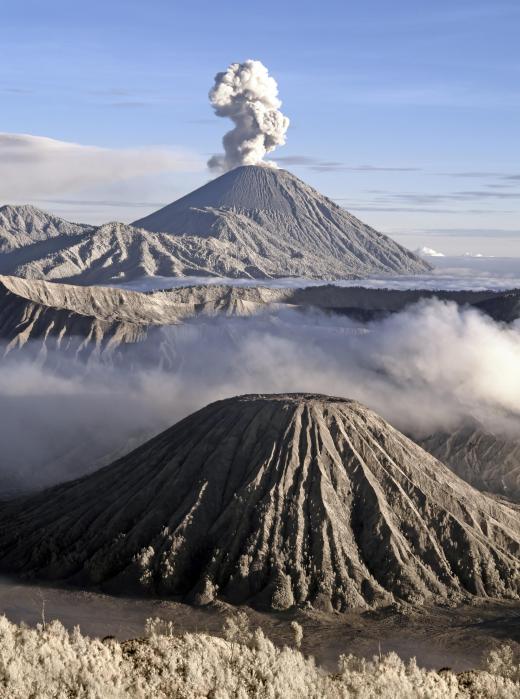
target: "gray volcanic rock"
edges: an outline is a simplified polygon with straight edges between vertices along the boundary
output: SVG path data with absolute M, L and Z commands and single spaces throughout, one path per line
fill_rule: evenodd
M 236 255 L 230 245 L 216 240 L 205 241 L 187 236 L 176 238 L 168 234 L 155 234 L 119 223 L 109 223 L 97 228 L 87 227 L 71 235 L 58 236 L 13 250 L 0 257 L 0 274 L 27 278 L 83 284 L 98 284 L 134 280 L 149 276 L 237 276 Z M 40 212 L 43 218 L 48 215 Z
M 520 503 L 520 439 L 492 433 L 476 422 L 472 421 L 451 432 L 438 432 L 422 439 L 418 442 L 422 447 L 451 468 L 458 475 L 476 488 L 505 496 Z
M 133 280 L 151 276 L 216 276 L 238 278 L 308 277 L 313 278 L 352 278 L 377 272 L 392 274 L 424 272 L 430 269 L 427 263 L 386 236 L 374 230 L 288 172 L 262 166 L 246 166 L 229 172 L 158 212 L 129 226 L 119 223 L 108 223 L 99 227 L 72 224 L 30 207 L 4 207 L 4 217 L 0 216 L 0 243 L 5 254 L 0 257 L 0 274 L 81 284 L 99 284 Z
M 4 356 L 25 348 L 44 359 L 48 349 L 59 350 L 62 356 L 87 359 L 92 356 L 113 355 L 121 345 L 131 345 L 144 339 L 147 334 L 147 326 L 134 322 L 127 322 L 123 317 L 110 317 L 110 304 L 104 301 L 103 291 L 81 287 L 74 287 L 12 277 L 0 277 L 0 338 Z M 105 290 L 107 298 L 113 297 L 116 304 L 117 294 L 116 290 Z M 76 301 L 70 303 L 70 297 Z
M 308 287 L 303 289 L 204 285 L 147 293 L 118 288 L 52 283 L 40 280 L 6 276 L 0 276 L 0 339 L 8 353 L 31 344 L 35 350 L 59 349 L 63 353 L 89 358 L 92 354 L 111 360 L 124 346 L 147 342 L 151 352 L 147 358 L 159 364 L 170 363 L 172 359 L 158 332 L 159 328 L 184 323 L 198 316 L 249 316 L 269 309 L 276 310 L 282 307 L 302 310 L 315 308 L 327 312 L 348 315 L 362 322 L 401 310 L 423 298 L 436 297 L 462 304 L 477 304 L 485 299 L 495 299 L 495 306 L 499 308 L 500 296 L 494 292 L 435 292 L 428 290 L 405 291 L 339 287 L 330 285 Z
M 479 309 L 497 321 L 508 323 L 513 323 L 520 318 L 520 289 L 516 289 L 503 293 L 500 297 L 484 300 L 477 305 Z
M 139 353 L 139 361 L 152 363 L 155 367 L 175 365 L 174 347 L 161 335 L 161 329 L 182 323 L 199 316 L 213 317 L 218 315 L 249 316 L 272 303 L 284 300 L 283 290 L 247 289 L 214 286 L 181 288 L 170 292 L 142 293 L 118 288 L 77 286 L 11 277 L 0 276 L 0 342 L 5 357 L 19 350 L 37 355 L 42 361 L 49 357 L 57 362 L 59 358 L 100 359 L 112 363 L 120 360 L 124 364 L 130 358 L 125 349 L 137 345 L 146 345 Z
M 87 477 L 0 506 L 0 570 L 85 585 L 102 585 L 106 590 L 176 595 L 204 604 L 217 595 L 234 603 L 250 602 L 280 608 L 309 603 L 324 609 L 376 606 L 396 600 L 412 601 L 456 599 L 468 595 L 518 599 L 520 592 L 520 520 L 515 510 L 478 492 L 370 410 L 353 401 L 323 396 L 297 394 L 232 398 L 205 407 L 115 463 Z
M 321 194 L 287 171 L 259 165 L 238 167 L 164 208 L 146 217 L 134 222 L 134 226 L 152 231 L 195 236 L 205 239 L 214 238 L 232 243 L 241 259 L 250 262 L 242 271 L 243 276 L 264 277 L 295 276 L 317 278 L 339 278 L 380 272 L 397 274 L 424 272 L 432 269 L 426 262 L 391 239 L 364 224 L 334 202 Z
M 94 230 L 94 227 L 82 224 L 71 223 L 46 213 L 32 206 L 27 205 L 17 206 L 0 206 L 0 253 L 8 253 L 21 248 L 59 237 L 75 236 Z

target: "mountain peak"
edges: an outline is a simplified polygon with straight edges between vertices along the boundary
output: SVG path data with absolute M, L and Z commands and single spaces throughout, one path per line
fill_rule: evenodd
M 473 489 L 369 409 L 354 401 L 312 394 L 277 395 L 248 395 L 218 401 L 192 414 L 122 459 L 91 475 L 33 496 L 0 505 L 0 570 L 105 587 L 109 590 L 182 596 L 203 603 L 218 596 L 235 603 L 254 603 L 280 608 L 309 603 L 321 608 L 343 610 L 352 607 L 374 607 L 397 600 L 413 601 L 455 599 L 470 595 L 519 598 L 520 526 L 516 512 Z
M 238 278 L 257 278 L 297 277 L 332 280 L 364 277 L 373 274 L 411 274 L 430 270 L 429 264 L 386 236 L 366 225 L 288 171 L 265 165 L 249 165 L 236 168 L 211 181 L 175 202 L 129 226 L 113 223 L 98 227 L 70 223 L 30 207 L 5 207 L 0 213 L 0 253 L 25 248 L 22 254 L 4 258 L 0 272 L 17 276 L 38 276 L 97 283 L 148 275 L 183 276 L 202 274 Z M 54 239 L 46 245 L 33 245 Z
M 210 181 L 161 210 L 171 214 L 186 208 L 207 208 L 249 211 L 279 211 L 290 214 L 290 204 L 287 198 L 287 189 L 292 185 L 293 188 L 311 189 L 290 172 L 265 165 L 247 165 L 237 167 Z M 133 223 L 133 225 L 150 229 L 148 216 Z
M 61 236 L 75 236 L 94 228 L 88 225 L 71 223 L 63 219 L 28 204 L 22 205 L 5 205 L 0 208 L 0 253 L 8 253 L 20 248 Z
M 327 278 L 345 278 L 376 273 L 411 273 L 428 271 L 430 267 L 427 263 L 386 236 L 364 224 L 338 205 L 288 171 L 260 165 L 240 166 L 224 174 L 171 204 L 144 218 L 135 221 L 133 225 L 150 231 L 217 239 L 231 244 L 250 253 L 259 253 L 267 259 L 265 267 L 278 270 L 265 276 L 293 276 Z

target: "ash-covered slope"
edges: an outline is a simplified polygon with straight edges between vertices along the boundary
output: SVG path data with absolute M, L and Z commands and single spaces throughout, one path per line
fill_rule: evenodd
M 93 226 L 72 223 L 28 205 L 16 206 L 5 205 L 0 208 L 0 253 L 8 253 L 33 244 L 53 239 L 79 235 L 94 230 Z
M 241 276 L 237 271 L 236 254 L 230 245 L 213 239 L 207 241 L 187 236 L 177 238 L 167 234 L 156 234 L 119 223 L 109 223 L 99 227 L 83 227 L 70 233 L 49 238 L 44 237 L 33 244 L 27 243 L 0 256 L 0 274 L 19 277 L 82 284 L 100 284 L 134 280 L 154 275 L 179 277 L 188 276 Z M 66 228 L 68 222 L 58 219 Z M 49 216 L 40 211 L 43 218 Z
M 161 328 L 177 325 L 199 316 L 213 317 L 218 315 L 250 316 L 271 303 L 284 302 L 284 290 L 248 289 L 215 286 L 182 288 L 169 292 L 142 293 L 118 288 L 80 286 L 4 276 L 0 276 L 0 349 L 4 356 L 14 354 L 19 350 L 53 361 L 72 357 L 87 360 L 93 357 L 111 362 L 130 360 L 126 349 L 139 344 L 143 347 L 132 358 L 141 362 L 170 367 L 176 364 L 173 345 L 161 335 Z
M 89 585 L 102 584 L 107 590 L 179 595 L 201 603 L 220 596 L 233 602 L 253 602 L 280 608 L 309 602 L 324 609 L 380 605 L 396 599 L 415 601 L 472 595 L 517 598 L 520 594 L 520 522 L 516 511 L 477 492 L 377 415 L 356 402 L 322 396 L 295 394 L 266 396 L 255 395 L 219 401 L 195 413 L 110 466 L 85 478 L 0 506 L 0 570 Z
M 458 475 L 478 489 L 502 495 L 520 503 L 520 439 L 492 433 L 475 421 L 471 421 L 450 432 L 438 432 L 418 441 L 421 446 L 452 469 Z
M 329 279 L 348 278 L 379 272 L 393 274 L 423 272 L 430 269 L 427 263 L 389 238 L 372 229 L 286 171 L 260 166 L 246 166 L 229 172 L 158 212 L 129 226 L 119 223 L 108 223 L 99 227 L 72 224 L 30 207 L 5 207 L 0 210 L 0 253 L 0 274 L 81 284 L 99 284 L 140 279 L 149 276 L 217 276 L 237 278 L 267 278 L 292 276 Z
M 381 272 L 396 274 L 422 272 L 431 269 L 426 262 L 394 241 L 364 224 L 333 202 L 287 171 L 259 165 L 238 167 L 164 208 L 146 217 L 134 222 L 134 226 L 157 232 L 168 232 L 178 235 L 186 234 L 203 238 L 214 238 L 232 243 L 244 255 L 248 256 L 249 264 L 245 270 L 249 276 L 295 276 L 321 278 L 337 278 Z

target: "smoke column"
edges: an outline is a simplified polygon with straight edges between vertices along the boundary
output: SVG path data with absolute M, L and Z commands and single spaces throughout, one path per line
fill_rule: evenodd
M 209 94 L 209 98 L 217 116 L 230 118 L 236 126 L 223 137 L 224 154 L 213 156 L 208 162 L 209 168 L 223 172 L 242 165 L 253 165 L 261 162 L 265 155 L 285 143 L 285 135 L 289 125 L 289 119 L 280 112 L 281 102 L 278 97 L 278 87 L 276 81 L 269 74 L 267 69 L 260 61 L 248 60 L 242 63 L 232 63 L 225 72 L 218 73 L 215 77 L 215 83 Z

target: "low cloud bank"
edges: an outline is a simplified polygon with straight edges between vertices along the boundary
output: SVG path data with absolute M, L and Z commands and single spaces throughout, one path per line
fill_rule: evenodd
M 162 147 L 125 148 L 117 149 L 78 144 L 28 134 L 0 133 L 0 203 L 8 203 L 21 200 L 28 202 L 43 196 L 59 196 L 71 192 L 77 192 L 92 187 L 125 181 L 137 177 L 177 171 L 196 171 L 202 168 L 198 158 L 187 152 L 177 149 Z
M 204 320 L 165 329 L 163 338 L 176 358 L 176 370 L 144 369 L 132 372 L 97 363 L 84 367 L 62 361 L 63 372 L 26 362 L 22 353 L 0 366 L 0 439 L 4 452 L 0 469 L 0 491 L 44 485 L 84 473 L 130 450 L 140 442 L 211 401 L 238 394 L 257 392 L 318 392 L 360 400 L 402 430 L 420 437 L 440 429 L 449 430 L 471 415 L 490 430 L 517 436 L 520 416 L 520 325 L 501 326 L 474 310 L 458 308 L 454 303 L 427 301 L 385 319 L 363 325 L 344 317 L 286 311 L 247 318 Z M 132 350 L 134 364 L 147 347 Z

